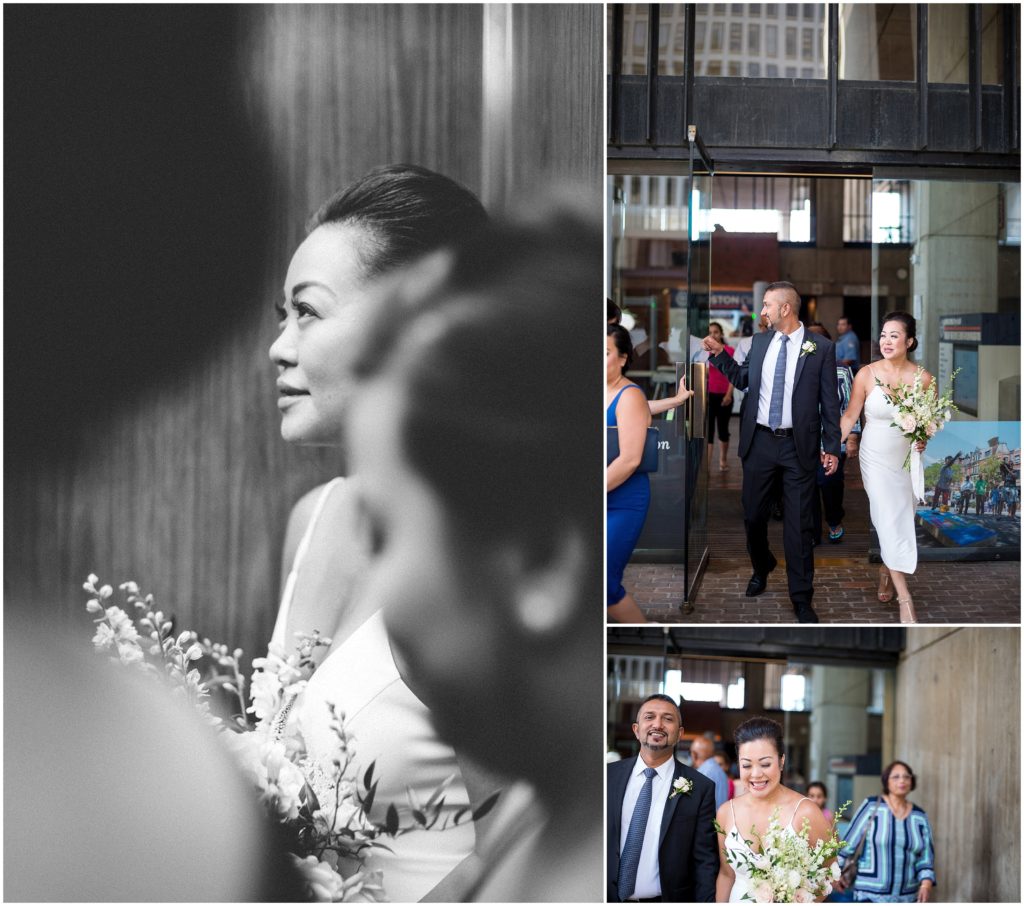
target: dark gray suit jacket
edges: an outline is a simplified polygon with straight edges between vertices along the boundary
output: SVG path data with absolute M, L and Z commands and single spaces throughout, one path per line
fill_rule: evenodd
M 716 812 L 714 783 L 695 770 L 674 759 L 674 779 L 683 776 L 694 783 L 691 792 L 668 798 L 662 816 L 659 851 L 659 869 L 663 900 L 673 902 L 714 902 L 719 865 L 718 840 L 713 824 Z M 608 885 L 607 898 L 609 902 L 620 902 L 617 887 L 622 804 L 630 775 L 636 763 L 635 757 L 608 765 L 608 834 L 607 847 Z
M 795 375 L 792 400 L 793 434 L 797 458 L 801 466 L 809 470 L 815 469 L 820 462 L 820 449 L 838 457 L 840 453 L 839 403 L 834 343 L 823 336 L 804 330 L 804 341 L 811 340 L 817 348 L 813 354 L 799 354 Z M 739 453 L 742 460 L 749 452 L 756 427 L 762 368 L 769 345 L 776 335 L 776 331 L 767 331 L 754 336 L 748 356 L 742 364 L 738 364 L 724 351 L 709 359 L 737 389 L 748 393 L 741 415 Z

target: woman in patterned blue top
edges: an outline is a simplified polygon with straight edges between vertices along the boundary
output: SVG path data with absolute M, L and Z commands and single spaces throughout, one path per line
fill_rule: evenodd
M 848 843 L 838 854 L 842 863 L 853 857 L 862 839 L 865 841 L 858 862 L 858 871 L 853 887 L 855 902 L 928 902 L 935 882 L 933 838 L 926 812 L 907 800 L 907 796 L 916 786 L 916 779 L 911 768 L 903 762 L 896 761 L 886 767 L 881 776 L 883 796 L 867 798 L 857 812 L 846 834 Z

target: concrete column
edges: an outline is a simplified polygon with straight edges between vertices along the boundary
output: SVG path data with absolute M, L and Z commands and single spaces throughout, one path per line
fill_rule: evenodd
M 912 206 L 917 237 L 911 258 L 913 313 L 918 320 L 918 337 L 922 345 L 914 359 L 933 374 L 938 374 L 938 325 L 940 316 L 949 314 L 998 311 L 997 265 L 998 241 L 998 185 L 993 183 L 919 181 L 912 185 Z
M 826 778 L 829 759 L 834 756 L 866 754 L 868 730 L 867 707 L 871 697 L 870 672 L 862 668 L 818 667 L 812 670 L 812 708 L 810 720 L 810 750 L 809 763 L 810 779 Z M 826 782 L 831 790 L 835 789 L 835 778 L 830 776 Z

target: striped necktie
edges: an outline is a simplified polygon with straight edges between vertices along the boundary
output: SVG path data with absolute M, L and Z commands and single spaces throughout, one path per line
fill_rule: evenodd
M 625 901 L 633 894 L 652 799 L 653 779 L 657 773 L 655 769 L 649 767 L 644 770 L 645 780 L 632 814 L 625 843 L 621 852 L 617 887 L 620 900 Z
M 782 422 L 783 402 L 785 390 L 785 380 L 788 338 L 786 334 L 780 332 L 781 344 L 776 363 L 772 391 L 769 408 L 769 427 L 773 430 L 779 429 Z

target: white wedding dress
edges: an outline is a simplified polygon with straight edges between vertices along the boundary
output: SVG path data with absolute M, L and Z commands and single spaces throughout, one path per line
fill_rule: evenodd
M 313 674 L 295 709 L 310 757 L 329 763 L 335 756 L 337 737 L 330 731 L 329 701 L 345 714 L 345 729 L 355 742 L 356 761 L 360 777 L 375 760 L 374 776 L 379 784 L 369 818 L 382 823 L 389 804 L 397 806 L 404 826 L 412 824 L 407 787 L 423 802 L 452 774 L 456 775 L 445 796 L 440 825 L 470 804 L 453 749 L 437 737 L 429 712 L 402 679 L 395 664 L 382 614 L 378 609 L 325 659 Z M 388 898 L 395 902 L 412 902 L 420 900 L 473 850 L 475 839 L 474 825 L 467 815 L 458 826 L 441 831 L 416 829 L 395 838 L 382 838 L 392 852 L 375 848 L 365 862 L 367 869 L 383 871 L 383 887 Z M 338 478 L 325 487 L 297 553 L 285 590 L 272 640 L 291 654 L 295 642 L 284 638 L 296 578 L 327 496 L 338 483 Z M 319 789 L 315 773 L 310 782 L 321 803 L 328 801 L 326 790 Z
M 729 902 L 737 902 L 745 900 L 749 902 L 755 901 L 752 878 L 740 867 L 734 867 L 735 880 L 730 893 Z M 729 800 L 732 810 L 733 826 L 725 836 L 725 847 L 728 852 L 740 851 L 746 854 L 756 855 L 741 835 L 737 827 L 733 801 Z M 811 801 L 804 797 L 797 803 L 789 822 L 783 830 L 795 836 L 796 832 L 792 823 L 800 806 L 803 801 Z
M 891 426 L 896 408 L 886 401 L 882 388 L 876 384 L 867 395 L 864 406 L 865 424 L 861 439 L 859 455 L 862 481 L 869 500 L 870 517 L 878 536 L 882 560 L 887 568 L 907 574 L 915 573 L 917 564 L 917 548 L 915 522 L 915 506 L 910 472 L 902 467 L 910 449 L 910 441 L 896 428 Z

